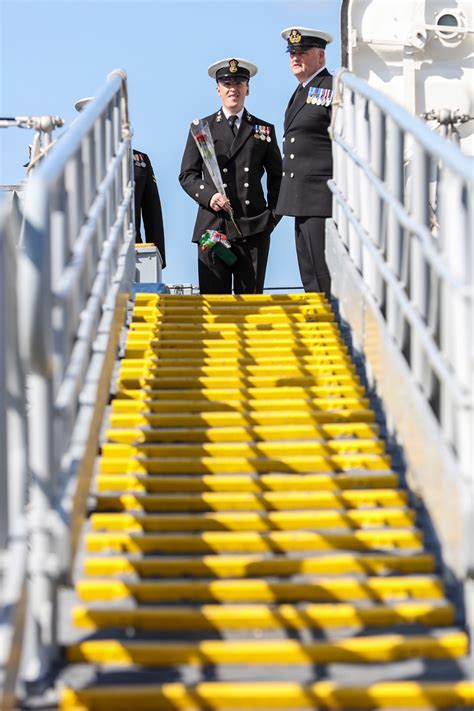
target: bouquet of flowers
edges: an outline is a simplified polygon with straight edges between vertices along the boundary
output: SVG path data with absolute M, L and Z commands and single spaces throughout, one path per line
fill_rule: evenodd
M 227 264 L 230 265 L 234 264 L 237 259 L 233 252 L 231 250 L 231 245 L 226 236 L 226 235 L 221 232 L 214 230 L 207 230 L 201 237 L 199 241 L 202 250 L 213 249 L 215 254 L 223 261 Z
M 205 165 L 209 173 L 218 192 L 227 197 L 214 148 L 214 144 L 210 129 L 207 121 L 203 121 L 195 118 L 191 124 L 190 130 Z M 232 208 L 230 208 L 230 217 L 235 228 L 240 236 L 243 236 L 235 220 Z

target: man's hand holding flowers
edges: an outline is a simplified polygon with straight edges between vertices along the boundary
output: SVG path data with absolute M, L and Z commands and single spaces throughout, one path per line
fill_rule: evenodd
M 210 200 L 209 205 L 211 209 L 217 212 L 223 210 L 229 213 L 231 212 L 231 208 L 230 203 L 227 197 L 219 192 L 215 192 L 217 193 L 213 194 Z

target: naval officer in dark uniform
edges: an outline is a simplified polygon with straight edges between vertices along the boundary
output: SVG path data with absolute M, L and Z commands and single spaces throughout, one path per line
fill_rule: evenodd
M 155 175 L 148 155 L 133 149 L 135 192 L 135 208 L 136 242 L 141 242 L 141 219 L 143 222 L 146 242 L 155 244 L 161 257 L 162 269 L 166 267 L 164 230 L 161 203 Z
M 325 67 L 325 47 L 333 38 L 327 33 L 301 27 L 284 29 L 280 35 L 286 40 L 290 59 L 290 67 L 299 84 L 289 101 L 284 120 L 283 174 L 277 209 L 279 215 L 295 216 L 295 238 L 298 263 L 303 286 L 306 292 L 324 292 L 329 298 L 331 285 L 329 272 L 325 258 L 325 220 L 332 215 L 332 196 L 327 184 L 332 175 L 333 170 L 331 141 L 328 133 L 331 117 L 333 79 Z
M 142 243 L 141 232 L 141 219 L 143 219 L 146 242 L 155 244 L 161 258 L 162 268 L 166 267 L 164 229 L 161 204 L 155 175 L 148 155 L 133 149 L 134 173 L 135 190 L 134 194 L 135 220 L 136 229 L 135 238 L 135 243 Z M 74 102 L 75 109 L 79 112 L 83 111 L 89 102 L 93 100 L 92 96 Z
M 223 231 L 231 243 L 231 248 L 237 259 L 233 265 L 226 264 L 210 249 L 203 250 L 198 244 L 198 274 L 201 293 L 232 293 L 232 286 L 235 293 L 262 293 L 270 243 L 270 235 L 276 224 L 275 211 L 281 179 L 281 155 L 277 144 L 274 125 L 252 115 L 244 107 L 245 99 L 249 92 L 249 79 L 257 73 L 257 66 L 237 57 L 216 62 L 208 68 L 208 73 L 216 82 L 216 89 L 223 105 L 218 111 L 206 117 L 214 142 L 215 151 L 224 185 L 225 195 L 218 192 L 204 164 L 193 137 L 190 132 L 183 155 L 179 180 L 182 187 L 199 205 L 192 240 L 197 243 L 207 230 Z M 267 180 L 267 194 L 266 199 L 260 182 L 265 171 Z M 231 205 L 237 229 L 230 218 Z

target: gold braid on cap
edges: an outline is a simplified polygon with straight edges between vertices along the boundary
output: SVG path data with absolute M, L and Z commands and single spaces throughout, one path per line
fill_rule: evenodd
M 291 44 L 296 44 L 301 42 L 302 37 L 298 30 L 294 29 L 290 32 L 288 39 Z

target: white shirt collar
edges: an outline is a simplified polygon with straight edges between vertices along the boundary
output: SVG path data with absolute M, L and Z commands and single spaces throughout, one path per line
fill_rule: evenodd
M 232 115 L 236 115 L 237 117 L 237 122 L 236 120 L 237 127 L 239 127 L 241 122 L 243 113 L 244 111 L 244 107 L 236 114 L 229 111 L 223 107 L 222 106 L 222 110 L 227 120 Z
M 305 87 L 320 73 L 326 68 L 326 65 L 325 64 L 317 70 L 311 77 L 301 83 L 303 87 Z

